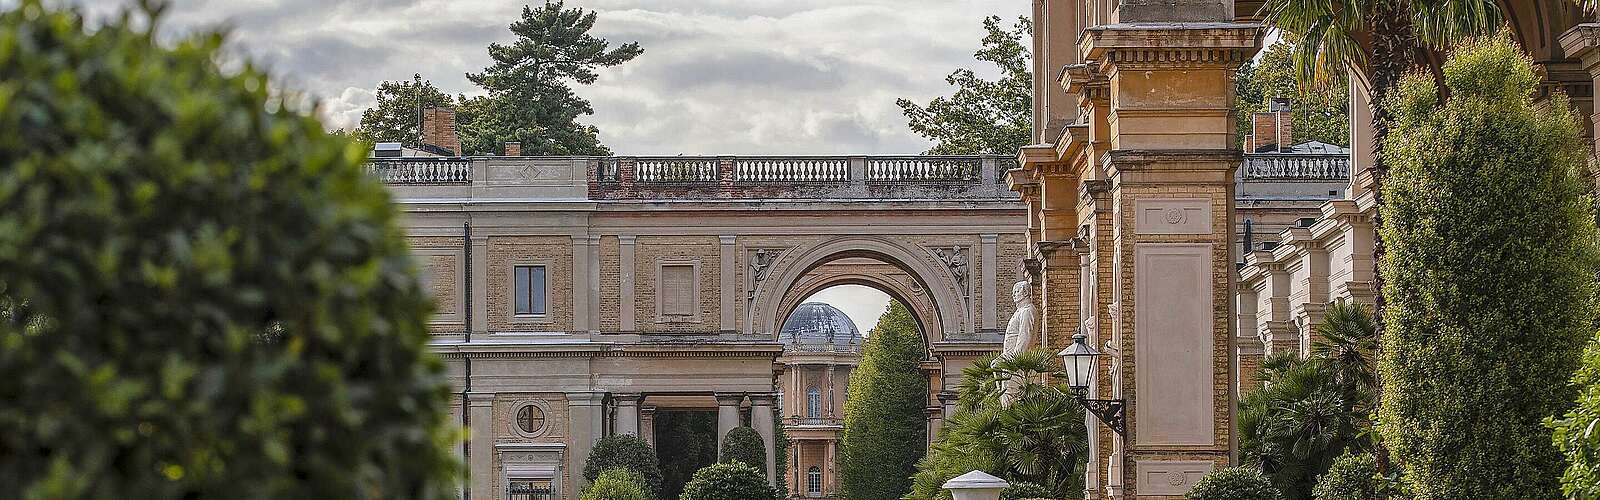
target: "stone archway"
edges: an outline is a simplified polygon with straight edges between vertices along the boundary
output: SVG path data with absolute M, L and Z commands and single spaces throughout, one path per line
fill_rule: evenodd
M 778 303 L 778 318 L 788 318 L 795 309 L 808 298 L 819 292 L 839 285 L 857 285 L 869 287 L 884 293 L 910 310 L 925 344 L 928 342 L 927 331 L 937 318 L 937 308 L 925 288 L 920 283 L 899 267 L 874 259 L 863 257 L 851 257 L 832 261 L 815 268 L 801 277 L 790 289 Z
M 960 285 L 949 267 L 930 251 L 911 243 L 876 237 L 851 236 L 836 238 L 807 247 L 791 249 L 780 255 L 766 279 L 757 286 L 751 307 L 748 311 L 747 333 L 771 334 L 775 336 L 792 305 L 785 309 L 785 303 L 800 300 L 792 297 L 797 287 L 806 287 L 803 278 L 814 270 L 831 262 L 852 258 L 866 258 L 899 268 L 918 287 L 923 290 L 932 306 L 931 315 L 918 315 L 931 350 L 932 343 L 973 332 L 969 293 L 970 279 Z M 914 294 L 905 286 L 880 280 L 876 283 L 862 278 L 861 284 L 878 285 L 893 297 L 898 293 L 908 306 L 915 305 L 910 300 Z

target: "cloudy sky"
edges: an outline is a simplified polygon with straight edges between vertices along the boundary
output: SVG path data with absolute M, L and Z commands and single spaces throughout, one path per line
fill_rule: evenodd
M 921 102 L 950 91 L 943 77 L 958 66 L 985 70 L 971 59 L 982 36 L 981 18 L 991 14 L 1013 19 L 1028 10 L 1027 0 L 570 0 L 566 3 L 599 12 L 594 33 L 617 44 L 637 40 L 646 51 L 634 61 L 602 72 L 596 85 L 577 89 L 597 110 L 587 121 L 599 127 L 603 142 L 622 154 L 781 154 L 916 153 L 930 145 L 908 131 L 894 100 L 903 96 Z M 380 80 L 406 79 L 418 72 L 448 93 L 476 93 L 463 74 L 487 66 L 486 44 L 511 40 L 507 25 L 518 18 L 523 5 L 537 0 L 174 0 L 169 26 L 176 30 L 222 25 L 232 26 L 234 48 L 274 70 L 289 86 L 323 99 L 323 113 L 332 127 L 356 126 L 361 111 L 373 103 L 373 89 Z M 124 2 L 117 0 L 86 0 L 97 14 L 113 10 Z
M 599 12 L 593 33 L 615 44 L 638 41 L 646 51 L 630 63 L 602 71 L 597 84 L 576 89 L 579 95 L 591 100 L 597 113 L 585 120 L 599 127 L 602 141 L 620 154 L 855 154 L 920 152 L 931 145 L 909 131 L 894 99 L 904 97 L 920 102 L 951 92 L 943 77 L 957 67 L 971 67 L 992 78 L 992 68 L 972 60 L 983 34 L 981 19 L 990 14 L 1012 19 L 1028 11 L 1027 0 L 568 0 L 567 4 Z M 463 75 L 488 66 L 487 44 L 512 40 L 506 25 L 519 18 L 523 5 L 543 0 L 172 0 L 169 33 L 228 26 L 234 52 L 271 69 L 283 86 L 315 96 L 330 127 L 353 127 L 373 100 L 373 90 L 380 81 L 408 79 L 417 72 L 449 94 L 478 92 Z M 813 298 L 845 310 L 864 333 L 875 324 L 889 297 L 868 287 L 850 286 L 824 290 Z M 93 15 L 106 15 L 126 4 L 118 0 L 84 0 Z

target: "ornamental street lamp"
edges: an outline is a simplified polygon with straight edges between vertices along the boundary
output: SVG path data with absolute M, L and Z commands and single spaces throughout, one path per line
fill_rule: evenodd
M 1087 336 L 1081 328 L 1073 337 L 1073 343 L 1058 353 L 1062 358 L 1067 373 L 1068 383 L 1078 401 L 1083 407 L 1120 436 L 1126 437 L 1124 411 L 1125 403 L 1124 399 L 1087 399 L 1088 390 L 1101 353 L 1086 343 Z

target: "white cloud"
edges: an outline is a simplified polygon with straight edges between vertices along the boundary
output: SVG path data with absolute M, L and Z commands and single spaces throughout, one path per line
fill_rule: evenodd
M 576 91 L 593 102 L 597 114 L 581 119 L 600 128 L 602 141 L 621 154 L 823 154 L 916 153 L 930 145 L 909 131 L 894 100 L 901 96 L 921 102 L 952 91 L 942 79 L 955 68 L 976 66 L 971 57 L 983 35 L 980 19 L 989 14 L 1013 19 L 1027 10 L 1027 3 L 980 0 L 569 0 L 566 4 L 595 10 L 600 15 L 593 32 L 615 44 L 639 40 L 646 53 L 629 63 L 603 71 L 599 82 Z M 448 93 L 478 93 L 463 75 L 487 66 L 486 44 L 512 39 L 506 27 L 528 2 L 501 0 L 175 0 L 168 24 L 175 32 L 217 26 L 231 26 L 234 50 L 273 70 L 279 80 L 322 99 L 321 113 L 332 128 L 354 126 L 378 81 L 405 79 L 418 72 Z M 99 16 L 116 10 L 123 0 L 86 0 L 91 11 Z

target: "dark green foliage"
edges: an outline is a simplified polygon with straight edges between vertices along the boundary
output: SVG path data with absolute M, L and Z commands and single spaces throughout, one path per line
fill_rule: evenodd
M 88 25 L 78 13 L 27 0 L 0 12 L 0 173 L 0 291 L 10 305 L 0 333 L 0 495 L 12 498 L 452 498 L 459 469 L 450 451 L 458 436 L 446 422 L 449 390 L 442 363 L 426 350 L 431 303 L 414 276 L 410 253 L 385 189 L 362 172 L 363 146 L 325 133 L 319 120 L 285 107 L 268 88 L 269 76 L 248 64 L 226 72 L 218 68 L 225 36 L 209 32 L 158 43 L 159 12 L 135 12 Z
M 739 461 L 760 469 L 765 469 L 766 453 L 764 442 L 758 432 L 749 427 L 742 426 L 731 429 L 723 438 L 720 461 L 724 462 Z
M 1003 28 L 999 16 L 991 16 L 983 20 L 987 35 L 982 41 L 982 48 L 974 54 L 977 60 L 995 64 L 1003 75 L 995 81 L 984 80 L 969 68 L 958 69 L 945 78 L 948 83 L 959 88 L 952 96 L 937 97 L 924 107 L 905 99 L 898 99 L 896 103 L 902 110 L 912 130 L 936 143 L 926 154 L 996 154 L 1008 156 L 1016 155 L 1020 147 L 1031 143 L 1032 111 L 1032 80 L 1029 51 L 1025 42 L 1031 40 L 1033 27 L 1029 18 L 1019 18 L 1011 31 Z
M 659 498 L 666 499 L 676 498 L 682 493 L 684 485 L 691 479 L 695 472 L 716 462 L 718 454 L 716 447 L 716 416 L 714 411 L 657 411 L 655 420 L 657 451 L 663 478 Z
M 1331 468 L 1319 478 L 1313 492 L 1313 497 L 1317 500 L 1376 500 L 1376 470 L 1374 458 L 1370 455 L 1364 454 L 1345 455 L 1335 460 Z
M 777 498 L 777 491 L 768 484 L 764 472 L 741 462 L 731 462 L 714 464 L 697 471 L 686 486 L 679 500 L 768 500 Z
M 415 147 L 420 140 L 420 111 L 435 107 L 452 107 L 454 103 L 452 98 L 435 87 L 429 81 L 421 79 L 420 74 L 414 74 L 413 81 L 381 81 L 375 93 L 377 104 L 373 107 L 363 111 L 359 127 L 353 131 L 355 138 L 369 142 L 398 142 Z
M 623 434 L 604 437 L 596 443 L 585 463 L 583 473 L 586 480 L 595 481 L 601 472 L 615 468 L 626 469 L 640 476 L 652 497 L 661 491 L 662 477 L 658 459 L 655 452 L 645 440 L 636 436 Z
M 1010 359 L 981 358 L 964 370 L 956 412 L 947 418 L 928 455 L 918 463 L 911 493 L 905 497 L 914 500 L 949 499 L 949 493 L 942 490 L 942 483 L 972 470 L 982 470 L 1018 485 L 1029 484 L 1042 486 L 1047 498 L 1081 498 L 1088 446 L 1083 411 L 1067 388 L 1062 385 L 1039 383 L 1043 380 L 1060 380 L 1064 376 L 1059 366 L 1059 357 L 1047 351 L 1025 351 Z M 1025 381 L 1014 388 L 1016 398 L 1009 407 L 1000 405 L 1002 382 L 1008 379 Z
M 1595 226 L 1584 183 L 1576 174 L 1587 158 L 1579 127 L 1566 97 L 1558 93 L 1535 105 L 1533 98 L 1541 79 L 1508 33 L 1458 44 L 1443 70 L 1450 98 L 1441 105 L 1433 77 L 1415 74 L 1403 80 L 1393 99 L 1384 103 L 1397 117 L 1383 158 L 1391 165 L 1381 231 L 1389 250 L 1382 264 L 1387 280 L 1384 292 L 1388 305 L 1380 368 L 1384 384 L 1379 428 L 1418 498 L 1559 498 L 1563 461 L 1542 418 L 1567 412 L 1578 390 L 1566 382 L 1578 366 L 1581 349 L 1593 330 Z
M 1258 61 L 1248 62 L 1240 68 L 1236 80 L 1238 142 L 1243 145 L 1244 136 L 1253 132 L 1253 113 L 1269 111 L 1272 97 L 1290 98 L 1291 107 L 1292 143 L 1315 141 L 1340 145 L 1349 145 L 1349 87 L 1343 72 L 1330 73 L 1323 79 L 1308 78 L 1294 68 L 1294 55 L 1295 45 L 1291 37 L 1267 47 Z
M 1209 472 L 1184 497 L 1188 500 L 1279 500 L 1281 497 L 1278 491 L 1261 471 L 1248 467 L 1229 467 Z
M 606 155 L 610 151 L 600 144 L 596 127 L 577 123 L 577 117 L 594 113 L 590 103 L 573 92 L 572 83 L 587 85 L 596 82 L 598 69 L 623 64 L 644 52 L 633 41 L 611 49 L 607 41 L 589 34 L 596 20 L 596 13 L 579 8 L 564 8 L 563 1 L 555 0 L 536 7 L 524 6 L 520 19 L 508 27 L 517 40 L 509 44 L 491 44 L 487 50 L 494 63 L 479 73 L 466 76 L 489 93 L 485 96 L 461 99 L 457 109 L 463 148 L 473 154 L 493 154 L 500 151 L 505 141 L 520 141 L 524 155 Z
M 788 478 L 788 470 L 789 440 L 783 420 L 781 410 L 777 407 L 773 407 L 775 427 L 775 478 Z M 787 480 L 780 479 L 776 482 L 780 498 L 787 498 L 789 494 Z
M 1051 496 L 1051 492 L 1046 488 L 1038 484 L 1029 482 L 1015 482 L 1004 489 L 1001 493 L 1001 500 L 1028 500 L 1038 498 L 1047 498 Z
M 1273 356 L 1264 361 L 1259 375 L 1264 387 L 1245 396 L 1239 405 L 1238 426 L 1241 436 L 1240 450 L 1244 461 L 1261 469 L 1289 500 L 1309 499 L 1318 476 L 1329 470 L 1337 458 L 1352 450 L 1361 451 L 1372 447 L 1366 435 L 1370 426 L 1369 417 L 1374 401 L 1372 384 L 1375 378 L 1372 359 L 1376 333 L 1370 317 L 1360 305 L 1340 302 L 1330 305 L 1322 322 L 1316 328 L 1319 338 L 1314 342 L 1310 359 L 1302 360 L 1293 352 Z
M 580 500 L 647 500 L 651 497 L 647 493 L 643 478 L 631 470 L 624 468 L 613 468 L 601 472 L 596 479 L 583 490 Z
M 840 450 L 839 484 L 843 498 L 851 500 L 897 500 L 910 490 L 910 477 L 926 446 L 926 423 L 923 411 L 927 397 L 927 380 L 918 367 L 926 351 L 916 323 L 907 309 L 897 301 L 893 300 L 863 344 L 861 364 L 850 376 L 851 389 L 845 404 L 844 430 Z
M 1600 498 L 1600 432 L 1592 432 L 1600 424 L 1600 388 L 1600 337 L 1590 342 L 1583 356 L 1582 365 L 1573 377 L 1573 383 L 1580 391 L 1574 408 L 1558 419 L 1548 419 L 1547 423 L 1553 430 L 1553 442 L 1565 455 L 1568 465 L 1562 477 L 1563 490 L 1569 497 L 1587 499 Z

